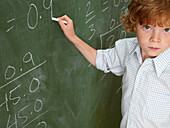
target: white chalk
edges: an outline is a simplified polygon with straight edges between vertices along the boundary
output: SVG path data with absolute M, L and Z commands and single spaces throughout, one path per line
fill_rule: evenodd
M 58 23 L 58 18 L 52 17 L 53 22 L 54 21 L 57 21 Z M 67 21 L 63 20 L 61 21 L 65 24 L 67 24 Z

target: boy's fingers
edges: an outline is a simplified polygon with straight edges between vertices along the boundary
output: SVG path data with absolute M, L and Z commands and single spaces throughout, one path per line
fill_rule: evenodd
M 60 18 L 68 19 L 70 18 L 66 15 L 65 15 Z
M 68 27 L 71 27 L 72 23 L 72 20 L 66 15 L 65 15 L 61 17 L 58 17 L 58 22 L 60 26 L 63 31 Z M 67 22 L 67 24 L 64 23 L 63 20 Z
M 72 20 L 66 15 L 63 16 L 59 18 L 62 20 L 64 20 L 68 22 L 69 24 Z
M 64 20 L 68 19 L 64 16 L 61 17 L 59 17 L 59 19 Z
M 61 27 L 62 31 L 64 29 L 65 25 L 61 20 L 60 18 L 58 21 L 58 22 Z

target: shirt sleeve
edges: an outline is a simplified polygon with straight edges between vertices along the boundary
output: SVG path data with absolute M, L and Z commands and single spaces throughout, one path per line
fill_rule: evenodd
M 121 54 L 120 51 L 124 51 L 123 50 L 121 46 L 118 42 L 119 42 L 121 41 L 117 41 L 115 44 L 117 45 L 115 47 L 111 49 L 101 50 L 97 50 L 96 63 L 96 68 L 101 70 L 105 72 L 106 73 L 111 72 L 116 75 L 119 76 L 123 75 L 124 73 L 125 67 L 121 61 L 122 60 L 123 60 L 125 59 L 120 59 L 120 55 L 118 55 L 120 52 L 121 56 L 123 58 L 125 57 L 123 56 L 122 55 L 124 55 L 124 53 Z

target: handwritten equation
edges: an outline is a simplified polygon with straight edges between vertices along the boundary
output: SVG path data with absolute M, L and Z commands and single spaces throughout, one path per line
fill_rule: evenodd
M 21 68 L 17 71 L 22 73 L 18 76 L 16 76 L 17 70 L 17 68 L 11 65 L 8 65 L 4 72 L 4 78 L 7 82 L 0 86 L 0 92 L 4 94 L 4 97 L 1 96 L 0 99 L 0 111 L 2 111 L 2 110 L 7 112 L 14 111 L 10 109 L 13 106 L 18 106 L 18 107 L 22 106 L 22 100 L 27 97 L 27 95 L 31 96 L 38 92 L 38 91 L 41 87 L 41 83 L 39 79 L 35 77 L 33 77 L 31 81 L 28 84 L 28 88 L 27 86 L 28 91 L 27 92 L 29 93 L 22 92 L 21 94 L 20 90 L 22 90 L 22 86 L 24 88 L 26 88 L 26 86 L 19 84 L 15 85 L 17 80 L 18 80 L 25 76 L 44 65 L 47 61 L 45 60 L 37 65 L 35 63 L 33 59 L 33 56 L 31 52 L 27 52 L 23 57 L 22 62 L 25 64 L 31 64 L 32 66 L 32 68 L 26 71 L 23 70 L 23 68 Z M 19 111 L 14 113 L 13 115 L 9 114 L 8 117 L 6 124 L 6 128 L 9 128 L 13 126 L 16 128 L 18 128 L 18 126 L 22 125 L 23 128 L 27 127 L 30 124 L 48 112 L 49 110 L 42 112 L 43 106 L 43 101 L 39 98 L 34 97 L 37 98 L 33 100 L 34 102 L 35 103 L 30 103 L 30 102 L 26 105 L 23 106 Z M 32 113 L 38 113 L 38 114 L 34 119 L 30 120 L 29 121 L 29 116 L 32 115 L 34 114 Z M 45 121 L 40 121 L 42 122 L 38 122 L 37 127 L 40 125 L 44 125 L 46 128 L 46 124 L 47 125 Z M 6 91 L 1 91 L 5 88 L 12 86 L 12 87 L 8 92 Z M 31 107 L 32 108 L 34 109 L 29 112 L 27 111 L 29 108 L 29 111 Z M 23 115 L 24 112 L 27 112 L 27 114 Z M 13 122 L 10 121 L 13 120 Z M 20 124 L 18 123 L 19 121 L 20 123 Z
M 97 14 L 99 14 L 103 13 L 104 15 L 113 10 L 114 9 L 115 11 L 117 8 L 118 12 L 116 11 L 114 12 L 117 13 L 118 13 L 120 17 L 121 14 L 127 10 L 128 9 L 124 6 L 120 8 L 121 4 L 122 3 L 126 3 L 130 1 L 126 0 L 106 0 L 102 2 L 101 13 L 95 12 L 94 5 L 95 7 L 95 2 L 89 0 L 86 5 L 86 19 L 85 24 L 88 24 L 89 26 L 89 33 L 91 33 L 91 36 L 87 39 L 90 40 L 95 36 L 97 32 L 96 26 Z M 120 18 L 116 19 L 118 18 L 116 17 L 112 17 L 110 20 L 109 26 L 109 30 L 104 33 L 102 33 L 99 35 L 100 39 L 101 47 L 100 47 L 102 50 L 103 46 L 110 48 L 114 47 L 114 43 L 115 39 L 121 38 L 125 38 L 126 36 L 126 31 L 122 29 L 121 28 Z M 120 35 L 117 37 L 115 37 L 118 33 Z M 109 19 L 104 19 L 104 21 L 107 21 Z M 105 24 L 103 24 L 103 26 L 108 26 Z M 101 27 L 102 29 L 102 26 L 97 26 L 97 27 Z M 116 35 L 115 34 L 116 32 Z
M 41 84 L 41 82 L 40 75 L 44 75 L 42 73 L 38 75 L 38 73 L 45 64 L 46 64 L 47 60 L 43 60 L 37 64 L 34 61 L 34 57 L 32 53 L 30 52 L 26 52 L 23 56 L 21 61 L 25 67 L 19 67 L 11 64 L 6 66 L 6 68 L 1 72 L 3 72 L 3 76 L 5 83 L 1 83 L 0 88 L 0 112 L 3 113 L 5 112 L 8 115 L 3 117 L 3 126 L 5 123 L 5 128 L 24 128 L 29 127 L 33 123 L 35 124 L 34 128 L 47 128 L 48 125 L 46 121 L 41 118 L 42 117 L 49 112 L 49 109 L 44 109 L 44 105 L 46 102 L 46 95 L 40 95 L 42 88 L 43 84 Z M 31 3 L 27 12 L 26 17 L 26 22 L 28 29 L 33 30 L 38 26 L 38 22 L 43 18 L 40 14 L 37 5 L 33 3 Z M 12 24 L 18 20 L 18 19 L 14 17 L 12 18 L 7 20 L 6 24 L 7 22 L 8 27 L 5 32 L 8 33 L 12 32 L 16 26 Z M 52 0 L 43 0 L 42 3 L 42 7 L 46 10 L 50 10 L 51 16 L 52 18 Z M 37 76 L 33 75 L 32 74 L 37 71 Z M 28 67 L 32 67 L 29 70 Z
M 101 47 L 102 50 L 104 42 L 106 44 L 107 48 L 111 48 L 114 47 L 115 36 L 114 32 L 117 31 L 116 33 L 119 33 L 119 37 L 116 37 L 120 39 L 127 37 L 126 36 L 126 31 L 118 28 L 122 27 L 121 26 L 120 19 L 117 19 L 113 17 L 110 21 L 109 27 L 109 31 L 106 32 L 100 35 Z M 120 6 L 121 0 L 114 0 L 113 2 L 114 8 L 118 8 Z M 103 4 L 103 6 L 106 6 L 103 10 L 101 11 L 103 12 L 108 11 L 106 10 L 110 7 L 107 6 L 105 5 L 108 4 L 109 1 L 105 1 Z M 119 12 L 120 16 L 124 11 L 126 11 L 127 8 L 124 6 L 120 9 L 120 14 Z M 128 2 L 128 0 L 127 0 L 123 2 Z

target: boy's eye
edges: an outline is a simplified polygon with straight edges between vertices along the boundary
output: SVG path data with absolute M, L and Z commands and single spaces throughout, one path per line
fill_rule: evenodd
M 148 26 L 144 26 L 144 29 L 148 30 L 152 29 Z
M 170 28 L 166 28 L 165 27 L 164 32 L 170 32 Z

